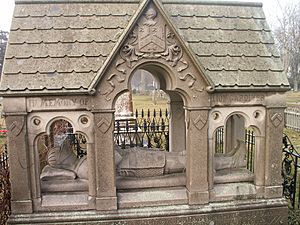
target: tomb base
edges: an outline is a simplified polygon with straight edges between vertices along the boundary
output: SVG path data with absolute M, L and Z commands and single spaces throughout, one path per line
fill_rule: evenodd
M 121 225 L 157 225 L 161 224 L 170 225 L 180 224 L 215 225 L 239 225 L 243 224 L 252 225 L 272 225 L 287 224 L 288 210 L 286 201 L 283 199 L 271 199 L 267 200 L 247 200 L 233 201 L 218 203 L 212 203 L 200 206 L 190 206 L 186 205 L 170 206 L 163 206 L 125 209 L 120 209 L 116 211 L 85 211 L 40 213 L 11 215 L 8 224 L 55 224 L 60 225 L 64 224 L 73 225 L 87 224 L 96 225 L 112 225 L 117 223 Z

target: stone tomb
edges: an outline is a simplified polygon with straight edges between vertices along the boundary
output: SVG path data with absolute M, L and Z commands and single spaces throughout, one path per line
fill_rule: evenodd
M 134 0 L 118 1 L 87 0 L 83 1 L 16 0 L 16 4 L 0 87 L 3 98 L 3 109 L 8 130 L 8 146 L 10 161 L 12 212 L 8 224 L 116 224 L 220 224 L 224 225 L 253 224 L 285 224 L 287 220 L 287 203 L 282 199 L 281 156 L 281 145 L 285 102 L 284 93 L 290 88 L 285 75 L 260 3 L 238 3 L 231 2 Z M 170 97 L 170 152 L 136 148 L 121 150 L 114 142 L 115 103 L 120 95 L 130 90 L 131 76 L 139 69 L 148 70 L 159 82 L 160 86 Z M 246 132 L 251 132 L 255 135 L 250 160 Z

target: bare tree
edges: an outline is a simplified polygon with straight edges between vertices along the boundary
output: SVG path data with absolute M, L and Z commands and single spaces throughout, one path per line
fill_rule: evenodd
M 4 57 L 7 43 L 8 39 L 8 32 L 0 30 L 0 74 L 1 76 L 3 65 Z
M 298 91 L 298 87 L 300 80 L 300 2 L 288 5 L 282 10 L 283 14 L 281 18 L 279 18 L 279 26 L 275 30 L 275 37 L 278 43 L 281 53 L 285 70 L 292 82 L 294 91 Z

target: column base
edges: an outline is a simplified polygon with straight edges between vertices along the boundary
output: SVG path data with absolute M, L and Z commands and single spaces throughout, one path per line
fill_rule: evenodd
M 282 195 L 283 191 L 283 187 L 281 185 L 279 186 L 269 186 L 265 187 L 265 198 L 271 199 L 272 198 L 280 198 Z
M 209 202 L 209 193 L 208 191 L 204 192 L 199 192 L 191 191 L 187 190 L 188 200 L 188 204 L 191 205 L 201 205 L 205 204 Z
M 113 210 L 117 210 L 117 197 L 104 197 L 102 198 L 96 198 L 96 210 L 101 211 Z
M 11 208 L 12 214 L 29 214 L 33 212 L 33 205 L 31 200 L 15 201 L 12 200 L 11 203 Z

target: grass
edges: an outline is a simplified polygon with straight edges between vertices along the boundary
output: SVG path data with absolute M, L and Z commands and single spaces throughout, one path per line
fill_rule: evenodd
M 290 92 L 287 92 L 286 97 L 287 95 L 287 105 L 291 107 L 300 107 L 300 91 L 296 92 L 292 91 L 288 91 Z
M 158 110 L 160 109 L 164 110 L 168 108 L 168 102 L 166 99 L 162 98 L 158 98 L 157 97 L 156 102 L 152 99 L 152 96 L 146 95 L 133 95 L 133 108 L 135 113 L 136 109 L 140 112 L 143 108 L 144 110 L 144 111 L 149 109 L 152 113 L 154 109 Z
M 295 149 L 300 153 L 300 132 L 297 132 L 293 130 L 289 129 L 284 129 L 284 133 L 288 136 L 292 143 Z

